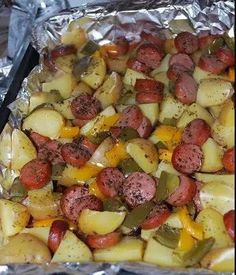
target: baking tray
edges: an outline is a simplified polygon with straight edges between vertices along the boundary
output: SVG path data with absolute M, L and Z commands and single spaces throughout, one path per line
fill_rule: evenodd
M 11 112 L 8 106 L 10 104 L 15 100 L 21 87 L 23 80 L 27 77 L 30 72 L 39 62 L 39 55 L 37 51 L 33 48 L 31 44 L 29 44 L 23 57 L 20 62 L 19 66 L 17 68 L 13 68 L 14 70 L 14 75 L 11 82 L 8 90 L 4 100 L 0 108 L 0 133 L 1 133 L 3 129 L 9 118 Z

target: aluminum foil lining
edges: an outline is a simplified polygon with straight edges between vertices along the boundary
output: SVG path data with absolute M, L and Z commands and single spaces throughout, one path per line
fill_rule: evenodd
M 88 1 L 84 0 L 80 1 L 80 8 L 75 8 L 79 1 L 56 1 L 38 0 L 40 7 L 39 12 L 43 14 L 36 19 L 32 35 L 32 42 L 35 48 L 41 53 L 46 46 L 52 47 L 59 42 L 60 35 L 65 31 L 69 23 L 82 17 L 86 17 L 90 19 L 83 26 L 87 31 L 90 37 L 100 44 L 106 43 L 114 39 L 115 37 L 125 33 L 128 39 L 135 39 L 139 37 L 139 33 L 144 29 L 151 30 L 165 36 L 170 37 L 181 31 L 190 31 L 198 33 L 210 32 L 214 34 L 228 31 L 231 36 L 233 35 L 234 25 L 234 1 L 194 0 L 163 0 L 159 1 L 151 0 L 137 0 L 103 1 L 103 4 L 92 0 Z M 25 264 L 21 265 L 4 265 L 0 266 L 0 274 L 33 274 L 37 275 L 46 274 L 61 274 L 65 275 L 80 274 L 106 275 L 111 274 L 123 275 L 137 274 L 142 275 L 146 274 L 173 275 L 190 275 L 197 274 L 201 275 L 220 274 L 231 274 L 229 273 L 216 273 L 201 269 L 183 269 L 163 268 L 143 263 L 123 263 L 112 264 L 90 263 L 86 264 L 72 263 L 41 265 L 29 265 Z M 29 95 L 33 92 L 37 92 L 45 76 L 41 70 L 41 66 L 37 66 L 24 81 L 17 100 L 9 106 L 12 112 L 10 123 L 15 127 L 19 126 L 23 116 L 27 111 L 27 107 Z M 68 6 L 72 9 L 61 12 L 45 21 L 45 18 L 59 10 Z M 5 169 L 0 167 L 1 172 Z

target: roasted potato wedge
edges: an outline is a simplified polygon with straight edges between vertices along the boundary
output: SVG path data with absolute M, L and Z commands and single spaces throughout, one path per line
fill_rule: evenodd
M 126 85 L 132 86 L 132 88 L 135 84 L 137 79 L 146 79 L 150 78 L 146 75 L 140 72 L 138 72 L 128 68 L 126 71 L 126 72 L 123 79 L 123 83 Z
M 219 123 L 225 127 L 234 127 L 235 123 L 234 118 L 235 111 L 234 104 L 232 100 L 228 100 L 223 104 L 221 109 L 220 112 L 218 120 L 219 120 Z
M 138 105 L 142 112 L 144 116 L 146 116 L 150 121 L 153 127 L 156 123 L 157 123 L 159 111 L 159 107 L 158 103 L 148 103 L 146 104 L 140 104 Z
M 0 163 L 2 164 L 6 167 L 10 168 L 12 151 L 12 129 L 9 124 L 6 124 L 0 136 L 0 146 L 1 150 L 0 151 Z
M 233 147 L 235 143 L 235 131 L 234 127 L 227 127 L 221 124 L 220 123 L 218 120 L 215 120 L 213 124 L 210 124 L 211 126 L 212 131 L 211 132 L 212 136 L 216 142 L 222 146 L 224 146 L 229 149 Z
M 25 228 L 20 232 L 22 233 L 26 233 L 36 237 L 37 238 L 42 241 L 47 245 L 48 241 L 49 231 L 50 231 L 50 227 L 33 227 L 31 228 Z
M 235 175 L 233 174 L 215 174 L 199 173 L 195 173 L 194 176 L 196 179 L 205 183 L 211 182 L 214 181 L 218 182 L 222 182 L 231 187 L 234 188 Z
M 64 118 L 69 119 L 75 119 L 75 118 L 72 112 L 70 107 L 71 103 L 74 98 L 73 97 L 71 98 L 65 99 L 64 101 L 52 103 L 52 105 L 56 111 L 58 111 Z

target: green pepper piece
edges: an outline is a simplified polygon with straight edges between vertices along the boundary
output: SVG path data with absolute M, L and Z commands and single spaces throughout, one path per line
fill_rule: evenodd
M 186 253 L 182 256 L 183 262 L 186 267 L 195 265 L 195 264 L 199 263 L 204 256 L 209 252 L 213 245 L 215 241 L 216 240 L 212 237 L 198 241 L 196 245 L 188 252 Z
M 75 77 L 77 81 L 80 81 L 82 73 L 84 73 L 87 69 L 89 65 L 91 58 L 89 56 L 85 56 L 81 58 L 76 61 L 75 62 L 73 66 L 73 68 L 72 72 Z
M 231 49 L 234 53 L 235 49 L 235 42 L 234 37 L 229 37 L 229 36 L 226 32 L 223 36 L 225 42 L 229 49 Z
M 56 164 L 52 166 L 52 174 L 51 179 L 53 180 L 57 180 L 61 178 L 59 177 L 61 177 L 65 167 L 65 164 Z
M 207 48 L 207 52 L 210 54 L 214 53 L 220 48 L 224 45 L 224 39 L 220 37 L 221 38 L 216 38 Z
M 95 136 L 90 136 L 88 137 L 91 142 L 97 145 L 99 144 L 106 139 L 110 135 L 108 131 L 105 131 L 97 133 Z
M 163 225 L 161 226 L 160 226 L 153 237 L 153 238 L 161 244 L 169 248 L 175 249 L 178 245 L 179 240 L 180 236 L 180 229 L 168 226 L 169 225 Z
M 119 137 L 119 139 L 125 142 L 131 139 L 137 138 L 140 137 L 137 131 L 137 130 L 134 129 L 129 127 L 124 127 L 123 129 L 122 127 Z
M 131 159 L 126 159 L 119 162 L 118 167 L 122 172 L 125 176 L 127 176 L 132 173 L 135 172 L 143 172 L 143 171 L 134 160 L 130 158 Z
M 152 202 L 147 202 L 145 203 L 140 205 L 134 208 L 126 217 L 123 223 L 124 226 L 132 229 L 138 227 L 146 218 L 153 208 L 155 204 Z
M 155 147 L 158 149 L 167 149 L 167 146 L 163 143 L 165 142 L 159 141 L 155 144 Z
M 19 177 L 18 177 L 16 178 L 15 178 L 12 185 L 9 193 L 12 199 L 13 198 L 21 198 L 26 196 L 27 195 L 27 191 L 21 183 L 19 179 Z
M 156 199 L 157 201 L 161 201 L 166 200 L 169 195 L 170 194 L 174 192 L 179 185 L 179 177 L 176 175 L 171 174 L 165 171 L 162 171 L 160 177 L 159 182 L 157 186 L 156 195 Z
M 165 125 L 172 126 L 176 126 L 177 120 L 174 118 L 166 118 L 163 120 L 163 124 Z
M 85 55 L 89 55 L 89 56 L 91 55 L 100 48 L 98 44 L 91 40 L 89 40 L 85 45 L 82 50 L 81 53 Z
M 107 199 L 103 201 L 103 207 L 104 211 L 108 211 L 111 212 L 123 210 L 123 209 L 126 210 L 126 208 L 122 203 L 120 200 L 116 199 L 109 198 L 111 199 Z

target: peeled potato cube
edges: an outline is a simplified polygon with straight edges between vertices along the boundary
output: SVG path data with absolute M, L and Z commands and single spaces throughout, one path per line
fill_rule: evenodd
M 97 211 L 86 209 L 81 212 L 81 213 L 78 220 L 78 225 L 81 231 L 85 233 L 86 234 L 91 234 L 96 233 L 101 235 L 110 233 L 117 229 L 122 223 L 124 220 L 126 213 L 124 212 L 119 212 Z
M 220 123 L 218 120 L 215 120 L 211 127 L 212 131 L 211 132 L 213 138 L 216 142 L 222 146 L 224 146 L 228 149 L 232 148 L 234 146 L 235 142 L 235 131 L 234 127 L 227 127 L 221 124 Z
M 129 141 L 126 147 L 126 149 L 128 153 L 143 170 L 147 173 L 151 173 L 157 170 L 158 164 L 158 154 L 156 149 L 154 145 L 151 141 L 139 138 L 135 139 L 133 139 Z
M 0 163 L 9 168 L 10 166 L 11 161 L 12 145 L 12 138 L 11 133 L 12 135 L 12 129 L 9 124 L 6 124 L 0 136 L 0 149 L 1 147 L 0 154 Z
M 222 107 L 219 116 L 219 123 L 224 126 L 227 127 L 234 127 L 234 117 L 235 111 L 234 104 L 232 100 L 229 100 L 225 102 Z
M 50 92 L 54 90 L 57 90 L 61 95 L 64 99 L 69 98 L 71 95 L 73 90 L 76 85 L 76 82 L 72 74 L 67 73 L 63 73 L 63 74 L 48 82 L 43 83 L 42 86 L 42 91 L 45 92 Z
M 227 80 L 227 75 L 216 75 L 206 71 L 202 70 L 200 67 L 196 66 L 194 71 L 193 74 L 194 79 L 199 83 L 200 82 L 204 79 L 212 79 L 212 78 L 214 79 L 218 78 L 219 80 L 219 78 Z
M 45 243 L 47 246 L 48 241 L 49 231 L 50 231 L 50 227 L 35 227 L 31 228 L 25 228 L 20 232 L 22 233 L 26 233 L 34 236 Z
M 94 260 L 98 262 L 112 262 L 133 261 L 142 261 L 142 257 L 143 253 L 144 245 L 143 241 L 141 240 L 130 238 L 125 238 L 122 240 L 117 244 L 109 248 L 101 249 L 95 249 L 94 252 Z
M 63 116 L 58 112 L 52 109 L 45 108 L 41 108 L 36 110 L 27 117 L 24 119 L 23 126 L 22 125 L 23 130 L 31 130 L 45 136 L 52 138 L 58 138 L 60 135 L 61 129 L 64 125 L 65 127 L 65 122 Z
M 25 164 L 34 159 L 37 157 L 37 153 L 36 149 L 28 137 L 21 131 L 17 129 L 14 129 L 12 133 L 12 145 L 11 152 L 12 156 L 11 167 L 14 170 L 20 170 Z
M 13 263 L 11 264 L 22 263 L 34 263 L 36 264 L 49 263 L 51 259 L 51 254 L 47 246 L 40 240 L 31 234 L 23 233 L 15 236 L 4 246 L 0 249 L 0 264 L 8 264 Z
M 232 188 L 234 188 L 235 176 L 234 174 L 215 174 L 199 173 L 195 173 L 194 176 L 196 179 L 205 183 L 211 182 L 214 181 L 221 182 L 231 187 Z
M 27 225 L 30 218 L 30 215 L 26 207 L 19 203 L 11 201 L 4 199 L 0 199 L 0 217 L 2 230 L 5 236 L 12 236 L 18 233 Z
M 218 145 L 212 138 L 208 138 L 208 139 L 201 147 L 201 149 L 203 153 L 203 162 L 201 168 L 201 172 L 215 172 L 222 169 L 223 167 L 222 158 L 224 153 L 223 148 Z
M 233 89 L 232 84 L 228 81 L 226 81 L 218 78 L 216 79 L 205 79 L 200 82 L 198 89 L 196 102 L 202 106 L 203 107 L 208 107 L 221 104 L 231 97 L 233 93 Z
M 61 241 L 59 246 L 54 255 L 51 261 L 52 263 L 65 262 L 87 262 L 92 261 L 92 254 L 88 246 L 75 236 L 75 234 L 68 230 Z
M 101 87 L 95 92 L 94 96 L 99 100 L 101 104 L 103 109 L 109 106 L 110 105 L 115 104 L 117 103 L 119 99 L 121 94 L 122 84 L 121 79 L 118 73 L 113 72 L 105 81 Z

